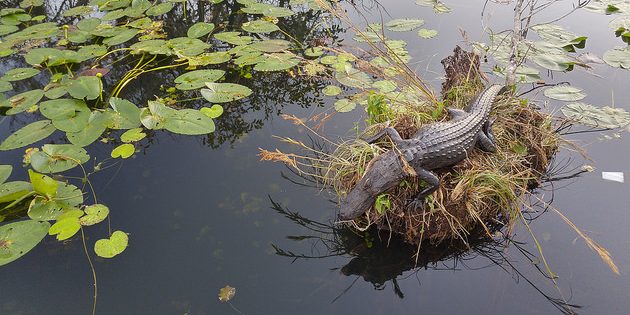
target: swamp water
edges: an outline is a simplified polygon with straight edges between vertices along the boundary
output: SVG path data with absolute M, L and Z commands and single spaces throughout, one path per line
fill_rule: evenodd
M 158 131 L 132 157 L 90 177 L 100 200 L 111 209 L 111 226 L 129 233 L 129 248 L 113 259 L 93 258 L 98 280 L 97 314 L 238 314 L 349 314 L 409 314 L 423 312 L 443 314 L 547 314 L 559 311 L 549 299 L 562 299 L 552 283 L 514 245 L 461 254 L 459 259 L 447 259 L 423 269 L 405 270 L 393 281 L 374 276 L 391 268 L 391 260 L 373 264 L 366 279 L 385 282 L 378 286 L 357 275 L 345 276 L 341 270 L 353 259 L 348 255 L 296 260 L 277 255 L 272 243 L 285 251 L 312 256 L 330 256 L 331 250 L 318 241 L 288 239 L 287 236 L 318 235 L 271 209 L 275 201 L 307 218 L 325 223 L 333 222 L 337 209 L 319 190 L 296 185 L 280 176 L 288 170 L 281 165 L 258 161 L 258 148 L 272 149 L 280 145 L 273 135 L 307 139 L 305 131 L 278 117 L 279 112 L 304 117 L 320 112 L 319 106 L 330 106 L 333 101 L 317 92 L 327 84 L 312 86 L 286 74 L 258 73 L 246 83 L 255 93 L 236 108 L 225 105 L 225 114 L 216 120 L 216 132 L 208 136 L 180 136 Z M 583 306 L 578 312 L 588 314 L 626 314 L 630 308 L 630 244 L 627 184 L 603 181 L 600 171 L 627 171 L 630 143 L 624 130 L 620 139 L 602 141 L 600 133 L 580 134 L 570 137 L 584 144 L 597 170 L 574 179 L 556 182 L 553 191 L 540 192 L 548 199 L 553 192 L 553 205 L 611 252 L 622 274 L 616 276 L 555 213 L 549 211 L 530 223 L 540 241 L 547 261 L 558 277 L 557 283 L 567 302 Z M 61 243 L 49 236 L 24 257 L 0 268 L 0 314 L 90 314 L 93 301 L 92 274 L 79 236 Z M 484 2 L 450 1 L 451 13 L 438 15 L 409 1 L 387 1 L 387 13 L 394 17 L 418 17 L 440 34 L 432 40 L 420 39 L 414 32 L 401 34 L 414 61 L 414 69 L 438 88 L 442 74 L 439 61 L 462 41 L 457 28 L 464 29 L 473 40 L 481 38 L 480 12 Z M 586 100 L 594 104 L 613 104 L 630 110 L 627 70 L 595 66 L 600 78 L 576 70 L 566 74 L 555 72 L 549 82 L 569 81 L 589 93 Z M 607 30 L 608 16 L 578 11 L 563 20 L 563 26 L 578 34 L 589 34 L 588 47 L 598 55 L 621 42 Z M 149 74 L 127 86 L 126 98 L 140 103 L 154 95 L 165 78 Z M 325 132 L 330 136 L 352 137 L 351 127 L 364 116 L 359 107 L 352 112 L 338 114 L 326 124 Z M 484 21 L 499 29 L 510 28 L 512 7 L 494 5 L 485 10 Z M 26 169 L 20 168 L 23 150 L 0 152 L 0 162 L 14 166 L 13 179 L 26 177 Z M 85 229 L 88 247 L 108 233 L 106 223 Z M 514 240 L 528 243 L 518 247 L 536 254 L 528 232 L 519 225 L 513 233 Z M 2 139 L 26 123 L 5 118 L 0 125 Z M 113 146 L 98 144 L 91 147 L 90 155 L 101 161 L 109 156 Z M 218 290 L 226 285 L 237 288 L 230 305 L 217 299 Z M 559 165 L 576 155 L 562 151 L 557 158 Z M 381 19 L 374 6 L 367 16 L 371 20 Z M 527 97 L 545 100 L 544 95 L 531 93 Z M 547 12 L 550 17 L 562 15 L 562 5 L 557 12 Z M 0 64 L 0 72 L 15 66 Z

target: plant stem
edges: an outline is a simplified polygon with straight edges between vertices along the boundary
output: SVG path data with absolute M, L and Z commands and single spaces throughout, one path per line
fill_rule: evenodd
M 516 83 L 516 76 L 518 51 L 518 47 L 522 39 L 522 27 L 521 20 L 523 0 L 517 0 L 514 10 L 514 16 L 512 33 L 511 42 L 511 51 L 508 65 L 505 70 L 506 74 L 506 86 L 514 86 Z
M 84 251 L 85 253 L 91 269 L 93 279 L 94 291 L 92 313 L 92 315 L 95 315 L 96 313 L 97 297 L 98 293 L 97 278 L 94 266 L 90 256 L 87 248 L 86 241 L 83 229 L 83 227 L 80 228 L 81 233 Z

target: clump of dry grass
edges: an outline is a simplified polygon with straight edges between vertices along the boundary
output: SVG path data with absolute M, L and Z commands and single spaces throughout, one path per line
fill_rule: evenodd
M 383 213 L 372 209 L 365 217 L 355 220 L 355 224 L 364 228 L 371 224 L 377 224 L 380 228 L 404 235 L 407 241 L 416 244 L 426 240 L 436 244 L 449 239 L 460 239 L 466 241 L 469 232 L 480 225 L 491 235 L 490 225 L 501 220 L 503 225 L 510 225 L 518 219 L 522 198 L 522 192 L 539 182 L 547 167 L 551 156 L 557 151 L 560 140 L 551 127 L 552 117 L 514 98 L 504 98 L 496 102 L 493 115 L 497 118 L 494 129 L 497 140 L 497 153 L 490 154 L 475 150 L 468 159 L 450 169 L 438 170 L 441 184 L 439 189 L 426 200 L 424 209 L 417 212 L 408 208 L 407 201 L 415 196 L 424 183 L 410 177 L 398 187 L 389 193 L 390 209 Z M 355 166 L 342 164 L 347 168 L 337 167 L 344 176 L 332 179 L 336 191 L 342 196 L 351 189 L 361 176 L 366 164 Z M 412 134 L 422 125 L 410 125 L 411 121 L 403 114 L 394 119 L 392 123 L 401 134 Z M 389 149 L 387 141 L 374 145 L 381 151 Z M 345 150 L 343 145 L 338 148 L 337 153 Z M 461 107 L 464 101 L 452 105 Z

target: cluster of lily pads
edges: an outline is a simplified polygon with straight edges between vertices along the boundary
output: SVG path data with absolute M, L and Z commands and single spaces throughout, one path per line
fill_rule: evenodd
M 572 71 L 576 66 L 587 70 L 591 69 L 593 64 L 605 64 L 609 66 L 624 69 L 630 69 L 630 45 L 609 49 L 600 57 L 591 52 L 584 51 L 586 47 L 587 37 L 575 34 L 556 24 L 541 24 L 531 26 L 530 30 L 537 34 L 538 40 L 523 39 L 517 50 L 518 60 L 522 61 L 516 70 L 517 83 L 546 83 L 541 79 L 540 70 L 555 71 Z M 587 96 L 581 88 L 565 85 L 549 87 L 543 91 L 544 95 L 551 99 L 569 102 L 560 109 L 565 116 L 575 122 L 592 128 L 611 129 L 619 128 L 630 124 L 630 113 L 623 109 L 606 106 L 601 107 L 585 103 L 579 102 Z M 584 9 L 589 11 L 614 16 L 609 26 L 617 37 L 621 37 L 624 43 L 629 43 L 630 33 L 630 7 L 626 1 L 610 0 L 593 0 Z M 475 44 L 479 53 L 492 56 L 496 62 L 493 73 L 503 76 L 511 55 L 510 42 L 511 34 L 501 33 L 491 35 L 490 45 L 479 43 Z
M 135 153 L 138 143 L 145 138 L 147 130 L 162 130 L 185 135 L 200 135 L 214 132 L 215 126 L 213 120 L 223 113 L 223 104 L 240 100 L 251 95 L 252 90 L 241 84 L 224 82 L 226 71 L 215 67 L 251 67 L 256 71 L 282 71 L 295 67 L 304 60 L 300 52 L 305 49 L 300 42 L 270 38 L 265 35 L 274 32 L 284 33 L 277 25 L 279 19 L 295 14 L 293 10 L 248 0 L 237 0 L 243 13 L 254 17 L 237 30 L 205 22 L 196 23 L 189 28 L 185 37 L 169 38 L 159 17 L 174 9 L 180 1 L 152 2 L 145 0 L 92 0 L 87 5 L 70 8 L 62 14 L 68 23 L 47 22 L 45 15 L 32 15 L 44 2 L 40 0 L 23 0 L 18 8 L 0 9 L 0 57 L 19 55 L 23 61 L 0 74 L 0 114 L 9 117 L 20 117 L 29 122 L 0 141 L 0 151 L 26 149 L 24 164 L 29 167 L 27 180 L 7 181 L 14 167 L 8 165 L 0 166 L 0 221 L 24 213 L 29 219 L 0 226 L 0 266 L 20 257 L 36 245 L 46 234 L 55 235 L 58 240 L 65 240 L 77 234 L 82 227 L 96 224 L 108 218 L 109 209 L 97 201 L 95 192 L 89 205 L 84 198 L 85 192 L 57 174 L 79 168 L 85 183 L 89 175 L 99 170 L 101 163 L 89 171 L 86 164 L 91 158 L 88 152 L 90 145 L 97 141 L 121 143 L 111 150 L 111 158 L 129 158 Z M 176 70 L 180 71 L 167 94 L 137 105 L 125 97 L 124 89 L 131 82 L 147 72 Z M 128 241 L 125 232 L 110 232 L 110 237 L 96 242 L 94 249 L 98 256 L 110 258 L 123 251 Z M 207 100 L 208 106 L 197 108 L 187 108 L 176 100 L 181 94 Z M 136 65 L 119 78 L 110 78 L 107 73 L 125 59 Z M 29 147 L 56 134 L 67 143 L 59 144 L 46 143 L 39 147 Z M 314 0 L 292 1 L 293 6 L 308 9 L 318 8 Z M 41 87 L 26 90 L 33 84 Z

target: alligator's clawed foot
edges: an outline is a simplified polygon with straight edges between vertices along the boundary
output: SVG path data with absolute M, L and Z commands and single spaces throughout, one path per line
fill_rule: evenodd
M 413 198 L 415 199 L 411 199 L 407 205 L 411 212 L 412 211 L 417 213 L 423 211 L 425 206 L 424 199 L 423 199 Z

